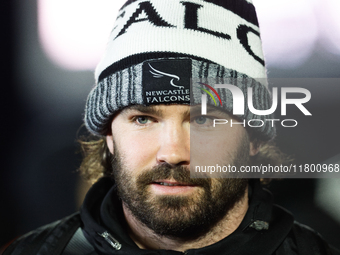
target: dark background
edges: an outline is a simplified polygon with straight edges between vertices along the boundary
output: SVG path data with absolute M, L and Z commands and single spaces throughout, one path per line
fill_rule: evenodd
M 80 161 L 80 155 L 75 153 L 78 149 L 76 142 L 77 132 L 82 123 L 82 116 L 86 97 L 94 81 L 92 72 L 71 72 L 55 66 L 44 56 L 38 42 L 35 1 L 22 5 L 20 1 L 1 1 L 0 16 L 1 50 L 1 126 L 0 211 L 0 246 L 4 245 L 19 235 L 67 215 L 77 210 L 77 192 L 76 188 L 79 184 L 79 178 L 76 170 Z M 340 94 L 340 83 L 335 79 L 327 85 L 314 83 L 309 89 L 313 99 L 305 106 L 314 115 L 310 118 L 304 117 L 297 109 L 289 108 L 289 118 L 299 119 L 299 127 L 292 129 L 278 127 L 277 145 L 285 152 L 295 157 L 297 163 L 321 163 L 335 156 L 331 162 L 339 162 L 339 135 L 340 125 L 339 116 L 340 104 L 338 98 Z M 320 187 L 327 186 L 327 181 L 316 179 L 289 179 L 272 182 L 268 187 L 274 193 L 276 202 L 293 212 L 297 220 L 317 230 L 331 243 L 339 248 L 340 221 L 334 218 L 327 208 L 316 199 L 320 193 Z M 301 67 L 287 70 L 268 67 L 269 77 L 292 78 L 340 78 L 340 57 L 328 56 L 317 50 Z M 59 92 L 53 92 L 41 89 L 47 83 L 59 87 Z M 23 28 L 22 23 L 28 20 L 21 13 L 29 13 L 32 21 Z M 80 89 L 72 94 L 67 89 L 71 86 L 78 86 Z M 340 213 L 340 205 L 336 203 L 331 211 Z M 339 197 L 339 193 L 335 190 L 332 197 Z M 335 202 L 329 197 L 329 203 Z

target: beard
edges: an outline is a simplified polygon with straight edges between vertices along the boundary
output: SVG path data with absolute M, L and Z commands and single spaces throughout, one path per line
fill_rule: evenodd
M 181 166 L 173 166 L 166 163 L 156 166 L 151 169 L 145 169 L 142 173 L 135 177 L 131 175 L 132 171 L 126 168 L 122 161 L 124 155 L 120 154 L 114 143 L 114 147 L 115 154 L 112 162 L 113 176 L 116 186 L 118 195 L 128 209 L 136 219 L 159 235 L 174 239 L 193 240 L 209 232 L 218 222 L 224 218 L 227 214 L 235 205 L 239 201 L 244 197 L 248 183 L 248 179 L 232 178 L 190 178 L 190 171 L 187 167 Z M 185 183 L 189 185 L 195 186 L 195 192 L 189 195 L 155 195 L 150 192 L 150 185 L 156 181 L 166 179 L 173 179 L 180 183 Z M 248 162 L 249 158 L 249 147 L 241 144 L 233 160 L 232 164 L 238 167 Z

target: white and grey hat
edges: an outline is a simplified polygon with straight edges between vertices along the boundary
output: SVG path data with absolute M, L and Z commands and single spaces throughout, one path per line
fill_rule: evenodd
M 128 0 L 120 10 L 103 57 L 95 71 L 96 86 L 92 89 L 88 97 L 85 110 L 85 123 L 88 130 L 95 135 L 106 135 L 112 116 L 119 110 L 130 105 L 177 104 L 194 104 L 200 102 L 200 97 L 191 90 L 190 82 L 194 79 L 206 81 L 212 79 L 219 83 L 229 82 L 239 87 L 246 96 L 248 87 L 253 87 L 253 103 L 255 110 L 270 109 L 271 100 L 266 81 L 266 72 L 262 46 L 256 12 L 251 0 L 149 0 Z M 255 129 L 261 139 L 268 140 L 275 136 L 275 128 L 271 126 L 269 121 L 263 126 Z M 223 108 L 232 112 L 232 96 L 228 90 L 218 90 L 219 94 L 227 103 L 223 104 Z M 267 116 L 254 116 L 245 105 L 244 115 L 238 117 L 245 120 L 256 119 L 263 119 Z

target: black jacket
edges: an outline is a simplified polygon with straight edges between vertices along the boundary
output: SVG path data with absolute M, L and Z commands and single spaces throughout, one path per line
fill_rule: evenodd
M 166 250 L 140 250 L 129 236 L 119 200 L 116 194 L 114 185 L 109 178 L 102 178 L 91 188 L 86 197 L 80 212 L 31 232 L 17 240 L 7 249 L 3 255 L 35 254 L 44 255 L 76 255 L 145 254 L 184 254 L 179 252 Z M 293 255 L 297 254 L 310 255 L 340 255 L 338 251 L 332 248 L 313 230 L 294 221 L 292 215 L 283 208 L 273 205 L 271 194 L 262 188 L 258 180 L 251 183 L 249 209 L 237 230 L 226 238 L 212 245 L 198 249 L 187 250 L 185 254 L 192 255 L 214 254 L 243 255 L 273 255 Z

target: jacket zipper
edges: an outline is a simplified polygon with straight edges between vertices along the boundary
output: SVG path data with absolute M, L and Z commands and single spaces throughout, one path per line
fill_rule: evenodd
M 111 234 L 106 231 L 102 233 L 99 233 L 97 232 L 98 235 L 105 239 L 105 241 L 109 243 L 114 249 L 119 250 L 120 250 L 122 246 Z M 183 254 L 189 254 L 189 252 L 188 251 L 184 251 Z
M 97 234 L 105 239 L 105 241 L 109 243 L 114 249 L 119 250 L 121 249 L 122 245 L 109 233 L 105 231 L 106 232 L 101 233 L 97 233 Z

